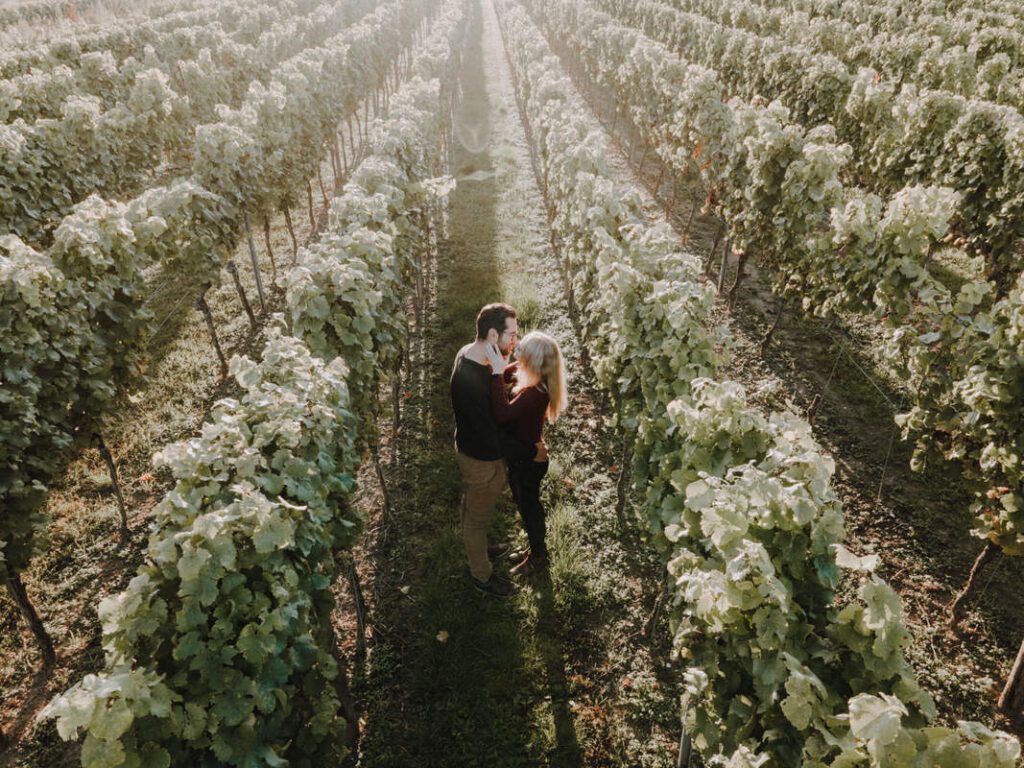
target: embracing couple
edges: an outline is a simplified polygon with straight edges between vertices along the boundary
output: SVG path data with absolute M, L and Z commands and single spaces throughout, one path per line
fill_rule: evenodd
M 476 340 L 458 351 L 451 378 L 451 392 L 456 424 L 455 443 L 463 490 L 460 512 L 465 546 L 474 587 L 486 593 L 506 598 L 513 590 L 511 583 L 493 572 L 492 561 L 509 553 L 509 544 L 488 545 L 487 536 L 497 500 L 508 482 L 529 542 L 529 549 L 519 554 L 510 572 L 515 576 L 524 576 L 546 569 L 545 513 L 540 496 L 540 484 L 548 468 L 548 456 L 542 433 L 545 420 L 554 422 L 567 405 L 564 367 L 559 346 L 553 338 L 541 332 L 530 332 L 517 345 L 518 323 L 515 309 L 507 304 L 490 304 L 482 308 L 476 319 Z M 509 362 L 514 351 L 516 362 Z

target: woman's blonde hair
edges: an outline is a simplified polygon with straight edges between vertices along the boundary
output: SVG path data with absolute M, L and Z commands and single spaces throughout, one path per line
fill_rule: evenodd
M 547 417 L 553 423 L 567 406 L 567 389 L 562 355 L 557 341 L 547 334 L 533 330 L 520 340 L 517 356 L 519 363 L 516 391 L 535 385 L 543 385 L 549 397 Z

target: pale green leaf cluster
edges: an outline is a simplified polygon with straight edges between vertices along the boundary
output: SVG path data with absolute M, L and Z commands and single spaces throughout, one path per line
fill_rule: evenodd
M 1022 276 L 1007 294 L 986 307 L 983 303 L 990 298 L 991 285 L 984 283 L 965 283 L 956 295 L 936 290 L 918 307 L 919 326 L 904 327 L 893 332 L 893 345 L 908 359 L 907 367 L 919 387 L 912 409 L 897 418 L 905 435 L 916 439 L 915 463 L 922 466 L 933 453 L 963 464 L 978 489 L 973 507 L 976 517 L 975 534 L 998 545 L 1008 554 L 1024 554 L 1024 428 L 1024 398 L 1024 280 Z
M 432 177 L 434 141 L 439 129 L 441 85 L 450 65 L 449 37 L 439 34 L 418 56 L 417 72 L 432 79 L 414 78 L 394 97 L 387 120 L 373 137 L 377 152 L 361 164 L 331 207 L 327 234 L 299 253 L 298 264 L 284 279 L 291 327 L 307 340 L 315 354 L 327 357 L 338 354 L 348 360 L 355 410 L 372 414 L 371 404 L 376 400 L 380 374 L 399 365 L 407 331 L 401 287 L 413 280 L 428 236 L 426 211 L 440 184 L 442 194 L 450 186 Z M 436 23 L 455 28 L 457 17 L 448 17 Z
M 349 502 L 361 456 L 360 445 L 377 403 L 372 390 L 380 370 L 400 355 L 406 319 L 404 300 L 428 232 L 413 226 L 414 203 L 428 186 L 448 101 L 437 75 L 447 75 L 465 29 L 465 2 L 454 0 L 444 4 L 416 61 L 413 79 L 393 96 L 388 114 L 373 137 L 373 151 L 332 207 L 323 243 L 305 250 L 288 278 L 291 326 L 279 315 L 269 330 L 260 361 L 234 356 L 229 369 L 243 394 L 219 401 L 198 437 L 166 447 L 153 460 L 171 471 L 176 483 L 155 509 L 146 562 L 125 590 L 100 603 L 106 666 L 52 701 L 42 716 L 55 718 L 62 738 L 85 734 L 81 757 L 84 768 L 108 768 L 183 765 L 292 766 L 299 768 L 340 762 L 346 750 L 346 726 L 340 712 L 331 614 L 337 553 L 353 545 L 363 521 Z M 384 248 L 359 250 L 344 238 L 381 237 Z M 345 281 L 353 269 L 369 281 L 357 287 Z M 321 332 L 320 328 L 351 329 L 351 338 Z M 374 200 L 374 214 L 367 218 L 366 200 Z
M 920 467 L 931 452 L 960 463 L 976 494 L 977 533 L 1012 554 L 1024 549 L 1017 509 L 1024 498 L 1024 474 L 1020 470 L 1022 413 L 1009 393 L 1019 386 L 1014 342 L 1006 341 L 1001 359 L 992 347 L 992 339 L 1012 339 L 1001 332 L 1020 305 L 1008 274 L 995 283 L 969 282 L 956 297 L 928 270 L 933 252 L 956 231 L 966 197 L 978 198 L 973 189 L 950 177 L 943 179 L 957 187 L 873 185 L 878 191 L 896 190 L 887 200 L 861 186 L 865 173 L 852 165 L 851 145 L 837 143 L 835 130 L 827 124 L 808 130 L 800 113 L 775 102 L 767 104 L 725 98 L 729 74 L 690 64 L 661 28 L 650 28 L 650 19 L 672 19 L 675 11 L 645 0 L 631 10 L 616 0 L 607 4 L 624 22 L 598 10 L 561 1 L 547 4 L 544 15 L 552 35 L 571 38 L 590 77 L 616 94 L 650 147 L 680 176 L 698 174 L 709 191 L 707 206 L 723 217 L 732 247 L 768 267 L 778 294 L 799 300 L 801 309 L 826 316 L 841 310 L 874 313 L 890 328 L 886 348 L 911 383 L 914 401 L 911 411 L 899 418 L 905 436 L 918 442 L 913 466 Z M 901 93 L 906 116 L 885 99 L 894 89 L 863 72 L 853 92 L 885 126 L 919 135 L 925 127 L 906 128 L 945 98 L 932 93 L 921 105 Z M 959 139 L 956 153 L 973 151 Z M 972 117 L 995 112 L 977 107 Z M 978 161 L 970 179 L 987 166 Z M 965 395 L 979 404 L 965 407 Z M 986 310 L 994 299 L 999 309 Z M 940 147 L 941 137 L 930 137 Z
M 144 376 L 152 315 L 146 308 L 143 270 L 157 260 L 183 268 L 202 263 L 219 267 L 214 247 L 224 236 L 219 200 L 190 182 L 180 181 L 169 187 L 154 188 L 127 204 L 109 203 L 93 195 L 75 208 L 56 230 L 53 244 L 45 253 L 34 250 L 12 234 L 0 238 L 0 347 L 4 362 L 3 391 L 0 395 L 0 502 L 6 510 L 0 522 L 0 537 L 7 545 L 9 569 L 20 573 L 32 554 L 34 532 L 40 521 L 38 511 L 46 489 L 60 465 L 64 450 L 75 444 L 86 445 L 101 426 L 118 396 L 137 386 Z
M 872 67 L 883 79 L 995 101 L 1019 108 L 1024 105 L 1021 99 L 1022 55 L 1024 51 L 1024 17 L 1019 6 L 1010 2 L 984 3 L 923 1 L 908 5 L 895 0 L 867 3 L 833 3 L 826 0 L 796 0 L 784 8 L 737 0 L 722 4 L 709 0 L 676 0 L 673 5 L 724 25 L 773 39 L 790 46 L 799 46 L 841 61 L 847 68 Z
M 256 98 L 250 89 L 281 80 L 280 66 L 324 45 L 373 8 L 370 0 L 356 0 L 328 5 L 291 1 L 258 5 L 235 3 L 212 4 L 176 18 L 171 13 L 158 25 L 130 32 L 140 43 L 130 56 L 116 57 L 111 48 L 85 52 L 71 62 L 0 81 L 0 116 L 4 121 L 5 143 L 18 143 L 18 153 L 4 154 L 0 172 L 0 215 L 13 233 L 34 244 L 48 243 L 54 227 L 73 205 L 94 192 L 109 197 L 130 194 L 151 179 L 162 159 L 180 163 L 198 127 L 218 120 L 218 104 L 235 109 Z
M 226 765 L 252 764 L 263 752 L 307 766 L 312 754 L 343 754 L 344 729 L 332 680 L 338 673 L 322 621 L 329 605 L 333 552 L 354 542 L 361 521 L 346 502 L 359 461 L 354 442 L 356 421 L 349 409 L 347 369 L 341 357 L 328 364 L 313 356 L 300 340 L 272 327 L 260 363 L 235 356 L 230 370 L 244 394 L 218 403 L 199 437 L 170 446 L 155 456 L 155 465 L 170 468 L 176 484 L 154 511 L 147 561 L 125 591 L 100 603 L 106 671 L 87 678 L 53 702 L 43 716 L 57 718 L 59 732 L 67 739 L 84 729 L 82 766 L 148 766 L 151 759 L 166 765 L 201 764 L 209 753 Z
M 985 258 L 987 276 L 994 278 L 1020 271 L 1014 246 L 1024 232 L 1024 118 L 1017 107 L 987 101 L 993 89 L 976 89 L 971 96 L 933 86 L 908 84 L 902 74 L 890 80 L 859 62 L 845 62 L 832 53 L 816 53 L 803 37 L 798 44 L 787 35 L 800 29 L 799 22 L 784 35 L 768 30 L 751 30 L 736 16 L 753 4 L 743 0 L 730 0 L 705 13 L 682 10 L 659 0 L 592 0 L 587 4 L 599 7 L 658 42 L 688 64 L 713 69 L 726 93 L 748 102 L 763 99 L 780 102 L 788 109 L 793 123 L 803 126 L 832 125 L 839 140 L 852 146 L 849 171 L 870 191 L 883 196 L 893 195 L 910 182 L 950 188 L 960 193 L 950 228 L 968 249 Z M 1023 74 L 1019 72 L 994 90 L 1013 88 Z M 852 49 L 849 39 L 839 38 L 839 44 Z M 601 44 L 589 36 L 587 45 Z
M 31 333 L 4 334 L 5 376 L 13 395 L 0 401 L 0 435 L 3 439 L 0 499 L 11 512 L 0 523 L 0 539 L 7 541 L 9 567 L 20 572 L 30 558 L 42 495 L 72 438 L 86 443 L 121 395 L 141 382 L 152 317 L 146 309 L 143 270 L 154 262 L 184 272 L 201 287 L 218 282 L 225 251 L 237 241 L 245 210 L 265 211 L 284 202 L 301 181 L 312 176 L 339 121 L 380 86 L 390 64 L 412 40 L 421 14 L 430 9 L 416 0 L 396 0 L 376 7 L 356 22 L 367 4 L 360 0 L 350 7 L 326 6 L 299 21 L 283 22 L 272 8 L 237 23 L 238 34 L 264 41 L 264 27 L 282 22 L 281 34 L 298 29 L 308 34 L 293 40 L 276 36 L 271 57 L 286 56 L 268 75 L 270 86 L 253 81 L 239 109 L 219 109 L 220 121 L 196 127 L 191 177 L 146 190 L 127 203 L 109 203 L 94 195 L 81 202 L 55 227 L 47 257 L 66 277 L 43 305 L 51 320 Z M 4 285 L 0 315 L 12 330 L 27 311 L 20 289 Z M 155 109 L 166 75 L 137 77 L 139 109 Z M 92 124 L 103 115 L 95 98 L 72 96 L 76 125 Z M 0 130 L 15 159 L 26 152 L 19 133 Z M 113 161 L 99 165 L 132 168 L 149 167 L 141 162 Z M 7 238 L 4 250 L 28 248 L 20 240 Z M 5 271 L 5 282 L 24 280 L 18 273 Z
M 926 727 L 934 706 L 917 684 L 903 652 L 909 640 L 898 595 L 875 575 L 861 576 L 857 598 L 844 607 L 833 603 L 844 567 L 869 573 L 875 562 L 842 550 L 842 510 L 832 487 L 833 461 L 820 450 L 807 423 L 791 413 L 760 414 L 737 383 L 717 381 L 716 332 L 708 330 L 711 301 L 697 261 L 676 251 L 662 224 L 648 224 L 632 189 L 615 184 L 604 162 L 605 138 L 589 130 L 581 116 L 586 111 L 523 5 L 536 15 L 552 38 L 561 36 L 578 52 L 592 46 L 604 58 L 591 69 L 605 72 L 613 87 L 618 73 L 658 63 L 633 36 L 613 34 L 576 2 L 500 2 L 501 24 L 559 238 L 560 253 L 599 380 L 615 400 L 627 429 L 636 428 L 634 476 L 645 493 L 644 508 L 672 578 L 672 610 L 676 649 L 685 661 L 687 726 L 709 765 L 774 765 L 957 766 L 978 764 L 1012 767 L 1021 749 L 1014 739 L 968 723 L 953 731 Z M 763 188 L 820 198 L 826 204 L 840 199 L 834 173 L 845 151 L 820 152 L 831 141 L 827 131 L 802 133 L 788 126 L 785 110 L 715 104 L 713 82 L 704 78 L 687 93 L 709 109 L 692 124 L 729 128 L 726 137 L 747 136 L 753 174 Z M 942 213 L 928 209 L 934 198 L 915 189 L 877 215 L 884 233 L 909 251 L 945 225 Z M 752 194 L 743 204 L 753 229 L 774 206 Z M 876 701 L 894 707 L 881 717 L 866 715 Z M 631 83 L 640 101 L 660 92 Z M 830 205 L 823 204 L 819 222 L 828 225 Z M 716 137 L 701 148 L 714 151 Z

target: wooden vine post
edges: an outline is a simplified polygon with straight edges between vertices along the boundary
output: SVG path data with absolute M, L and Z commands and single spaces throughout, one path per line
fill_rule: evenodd
M 1024 717 L 1024 642 L 1022 642 L 1007 682 L 998 701 L 998 708 L 1012 718 L 1017 719 Z
M 963 589 L 950 606 L 950 626 L 955 629 L 960 621 L 967 602 L 975 587 L 980 573 L 983 568 L 999 551 L 999 546 L 989 540 L 977 557 L 971 568 L 967 582 Z
M 334 143 L 328 143 L 328 152 L 330 161 L 334 187 L 337 188 L 340 175 L 340 162 L 336 155 Z
M 371 447 L 371 454 L 373 463 L 381 490 L 382 496 L 383 513 L 385 520 L 391 519 L 391 506 L 385 478 L 380 460 L 379 443 L 375 442 Z
M 349 146 L 352 157 L 351 164 L 355 164 L 357 156 L 357 152 L 354 139 L 354 132 L 351 123 L 351 115 L 346 118 L 345 124 L 348 130 L 348 134 Z
M 731 307 L 734 303 L 738 292 L 738 289 L 742 282 L 745 274 L 745 269 L 749 256 L 749 252 L 745 250 L 740 252 L 737 264 L 737 271 L 735 279 L 728 292 L 728 302 Z
M 358 104 L 353 111 L 353 115 L 356 125 L 356 131 L 358 136 L 361 144 L 364 140 L 362 124 L 359 117 Z M 350 135 L 350 140 L 352 138 Z
M 261 312 L 266 313 L 266 307 L 261 276 L 258 264 L 258 261 L 248 213 L 244 213 L 244 225 L 246 230 L 248 247 L 253 268 L 261 308 Z
M 626 525 L 625 518 L 625 509 L 628 493 L 634 446 L 634 440 L 628 433 L 623 435 L 622 450 L 618 476 L 616 484 L 616 512 L 619 523 L 625 529 Z
M 774 320 L 763 336 L 760 342 L 760 350 L 762 355 L 766 352 L 775 331 L 783 315 L 788 302 L 785 298 L 780 298 Z
M 310 180 L 306 179 L 307 202 L 308 208 L 308 213 L 311 231 L 314 231 L 316 227 L 316 223 L 314 210 L 312 186 Z
M 330 205 L 329 200 L 323 180 L 319 162 L 316 171 L 316 176 L 321 194 L 324 207 L 328 209 Z
M 249 319 L 251 328 L 255 330 L 256 324 L 256 320 L 252 309 L 241 283 L 237 267 L 233 260 L 228 260 L 226 266 L 228 271 L 232 278 L 244 309 Z
M 681 731 L 678 753 L 677 768 L 689 768 L 692 754 L 692 740 L 684 724 Z
M 92 437 L 107 467 L 119 506 L 120 524 L 120 545 L 123 546 L 127 543 L 129 536 L 126 505 L 120 484 L 115 463 L 112 455 L 99 432 L 93 432 Z
M 401 425 L 401 387 L 402 383 L 401 374 L 402 360 L 400 357 L 394 368 L 391 385 L 393 416 L 393 430 L 396 436 L 399 432 Z
M 330 611 L 323 611 L 320 618 L 320 632 L 338 667 L 338 672 L 334 680 L 334 686 L 340 703 L 342 715 L 346 722 L 346 740 L 348 748 L 353 754 L 357 754 L 360 736 L 359 718 L 349 684 L 348 664 L 337 643 L 337 636 L 332 623 Z
M 716 233 L 711 247 L 709 251 L 708 261 L 705 267 L 705 273 L 710 273 L 710 269 L 712 268 L 714 257 L 717 252 L 718 246 L 723 236 L 725 227 L 723 221 L 722 226 L 716 229 Z
M 343 178 L 348 178 L 348 160 L 345 153 L 343 135 L 340 130 L 335 132 L 334 136 L 335 150 L 340 159 L 342 174 L 343 172 Z
M 719 273 L 717 281 L 717 293 L 721 295 L 724 285 L 728 256 L 731 250 L 731 237 L 726 235 L 722 250 L 722 253 L 719 268 Z
M 272 266 L 272 284 L 276 284 L 277 280 L 276 263 L 274 254 L 271 243 L 270 223 L 269 216 L 264 213 L 263 220 L 263 228 L 265 247 Z
M 689 235 L 695 216 L 698 206 L 691 201 L 690 212 L 681 239 L 684 244 L 689 241 Z
M 282 208 L 288 232 L 291 240 L 293 253 L 292 266 L 294 266 L 297 262 L 298 244 L 293 222 L 291 216 L 289 203 L 283 202 Z
M 202 313 L 206 321 L 220 365 L 220 374 L 222 378 L 226 378 L 228 373 L 227 363 L 218 338 L 211 311 L 204 295 L 209 287 L 205 287 L 203 291 L 195 301 L 195 308 Z
M 349 558 L 348 578 L 353 597 L 357 624 L 356 646 L 355 650 L 357 658 L 364 658 L 366 645 L 365 637 L 366 631 L 366 608 L 356 565 L 355 556 L 353 552 Z
M 52 639 L 45 628 L 34 606 L 29 598 L 25 587 L 19 575 L 10 573 L 6 565 L 0 562 L 0 572 L 9 595 L 18 608 L 30 630 L 42 654 L 44 668 L 50 668 L 56 665 L 56 655 Z

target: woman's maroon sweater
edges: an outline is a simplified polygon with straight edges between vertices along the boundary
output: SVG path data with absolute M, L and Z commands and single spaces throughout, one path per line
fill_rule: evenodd
M 510 425 L 512 435 L 519 440 L 530 445 L 537 443 L 541 440 L 543 424 L 549 401 L 549 397 L 546 391 L 536 386 L 527 387 L 521 390 L 509 401 L 506 385 L 512 381 L 517 365 L 513 364 L 505 368 L 504 375 L 495 374 L 491 376 L 492 412 L 498 425 Z

